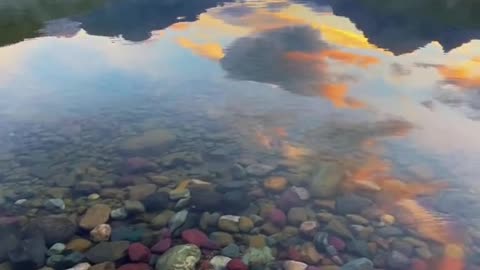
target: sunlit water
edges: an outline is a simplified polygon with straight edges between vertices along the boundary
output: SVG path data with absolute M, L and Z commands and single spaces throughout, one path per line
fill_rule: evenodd
M 116 180 L 126 173 L 122 167 L 126 159 L 140 155 L 158 163 L 155 173 L 173 178 L 172 188 L 182 180 L 196 178 L 215 183 L 231 181 L 231 169 L 234 164 L 264 163 L 278 167 L 272 174 L 303 178 L 289 184 L 309 187 L 310 173 L 327 161 L 338 162 L 345 174 L 340 193 L 357 193 L 374 199 L 381 211 L 396 216 L 401 227 L 410 229 L 415 236 L 431 244 L 434 255 L 428 269 L 477 269 L 478 257 L 476 243 L 480 226 L 480 205 L 478 179 L 480 171 L 480 91 L 480 40 L 480 36 L 467 25 L 452 34 L 447 28 L 419 36 L 381 18 L 375 21 L 377 14 L 367 8 L 348 8 L 348 1 L 252 1 L 217 3 L 209 0 L 202 4 L 166 5 L 145 1 L 93 2 L 88 5 L 41 17 L 39 22 L 21 29 L 35 28 L 30 32 L 12 39 L 13 25 L 2 24 L 0 30 L 9 31 L 0 50 L 0 172 L 3 198 L 2 211 L 3 216 L 25 215 L 32 217 L 51 214 L 41 206 L 13 206 L 17 199 L 46 200 L 49 196 L 47 190 L 56 186 L 73 186 L 58 184 L 75 172 L 82 171 L 84 178 L 101 183 L 103 187 L 117 187 Z M 139 154 L 126 153 L 118 147 L 124 139 L 159 128 L 176 133 L 177 143 L 167 150 Z M 201 162 L 165 166 L 162 160 L 168 153 L 187 152 L 200 157 Z M 74 194 L 66 213 L 80 213 L 86 198 Z M 255 186 L 265 180 L 266 176 L 247 179 Z M 118 206 L 121 202 L 104 198 L 108 202 Z

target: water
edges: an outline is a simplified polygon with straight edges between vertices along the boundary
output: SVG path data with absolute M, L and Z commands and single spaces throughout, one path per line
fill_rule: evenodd
M 279 0 L 231 1 L 82 1 L 64 1 L 10 1 L 0 4 L 0 92 L 0 195 L 2 223 L 37 224 L 38 218 L 58 214 L 78 221 L 89 206 L 102 203 L 118 209 L 128 199 L 143 200 L 152 188 L 164 191 L 190 189 L 192 201 L 175 209 L 175 200 L 170 200 L 168 207 L 177 212 L 186 207 L 194 217 L 208 211 L 243 216 L 260 215 L 268 221 L 256 223 L 253 231 L 238 233 L 236 243 L 243 248 L 249 247 L 246 237 L 260 233 L 269 236 L 275 259 L 270 268 L 278 270 L 278 263 L 288 258 L 319 266 L 333 264 L 335 260 L 323 250 L 318 250 L 325 258 L 321 260 L 292 256 L 292 246 L 304 253 L 313 238 L 297 233 L 275 245 L 265 210 L 282 196 L 284 187 L 269 189 L 262 184 L 271 177 L 285 178 L 290 186 L 306 187 L 314 197 L 300 204 L 310 220 L 319 219 L 321 232 L 328 231 L 327 221 L 314 215 L 335 214 L 347 225 L 356 240 L 369 242 L 368 255 L 351 248 L 338 252 L 343 263 L 357 257 L 369 257 L 381 269 L 478 269 L 480 202 L 478 196 L 480 113 L 480 22 L 475 14 L 479 7 L 470 1 L 425 1 L 421 5 L 411 0 L 395 4 L 366 1 L 283 1 Z M 132 226 L 145 229 L 143 242 L 151 247 L 156 241 L 160 227 L 151 224 L 160 209 L 142 214 L 132 214 L 125 220 L 108 222 L 114 230 Z M 249 204 L 237 200 L 230 204 L 199 207 L 208 197 L 223 196 L 220 201 L 228 200 L 225 189 L 249 198 Z M 350 193 L 372 200 L 375 204 L 358 210 L 341 211 L 339 204 L 351 200 Z M 382 236 L 384 214 L 395 216 L 394 226 L 403 230 L 402 235 Z M 59 197 L 67 204 L 63 210 L 46 206 L 46 200 Z M 182 180 L 199 179 L 211 183 L 207 192 Z M 201 228 L 206 234 L 221 230 L 215 226 L 202 229 L 197 220 L 190 227 Z M 367 224 L 346 216 L 350 213 L 363 215 Z M 253 170 L 259 163 L 272 169 L 264 173 Z M 76 236 L 89 238 L 88 230 L 77 229 Z M 0 260 L 8 260 L 8 250 L 0 250 Z M 99 193 L 100 199 L 88 200 L 91 193 Z M 401 251 L 401 258 L 392 258 L 393 250 Z M 218 253 L 202 255 L 203 261 Z M 289 226 L 301 227 L 290 219 Z M 336 188 L 329 193 L 330 181 Z M 350 245 L 354 241 L 341 235 Z M 12 236 L 9 229 L 2 237 Z

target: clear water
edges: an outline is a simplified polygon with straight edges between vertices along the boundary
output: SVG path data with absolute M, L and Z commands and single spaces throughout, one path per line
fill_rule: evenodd
M 339 193 L 327 200 L 352 192 L 370 197 L 383 212 L 394 215 L 399 226 L 409 229 L 415 237 L 428 242 L 434 256 L 427 261 L 429 269 L 477 269 L 480 208 L 478 177 L 480 170 L 480 112 L 480 23 L 474 15 L 478 5 L 467 1 L 449 1 L 417 3 L 377 4 L 372 1 L 309 1 L 255 0 L 218 2 L 214 1 L 97 1 L 44 2 L 10 1 L 0 4 L 0 194 L 5 197 L 0 214 L 4 216 L 26 215 L 30 218 L 52 214 L 42 206 L 52 188 L 65 185 L 72 193 L 64 198 L 68 203 L 65 213 L 81 213 L 87 203 L 85 196 L 76 194 L 73 184 L 61 185 L 62 180 L 80 171 L 83 180 L 100 182 L 103 188 L 120 187 L 118 181 L 125 173 L 123 165 L 128 158 L 140 156 L 158 163 L 156 170 L 140 176 L 164 175 L 172 179 L 171 189 L 182 180 L 195 178 L 214 183 L 232 181 L 231 169 L 234 164 L 262 163 L 277 167 L 273 173 L 302 180 L 290 184 L 309 187 L 309 174 L 328 160 L 338 162 L 346 175 Z M 123 140 L 159 128 L 175 133 L 178 141 L 168 149 L 143 153 L 126 153 L 119 148 Z M 165 156 L 179 152 L 197 155 L 202 160 L 165 166 Z M 247 178 L 253 190 L 265 180 L 266 176 Z M 121 205 L 122 201 L 105 198 L 99 198 L 112 205 Z M 18 199 L 28 199 L 25 205 L 14 205 Z M 279 195 L 266 194 L 272 200 Z

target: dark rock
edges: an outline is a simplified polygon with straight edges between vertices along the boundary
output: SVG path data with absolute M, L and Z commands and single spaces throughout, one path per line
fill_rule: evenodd
M 160 211 L 165 209 L 168 208 L 169 200 L 169 194 L 166 192 L 157 192 L 155 193 L 150 195 L 145 198 L 142 202 L 147 212 Z
M 245 181 L 225 181 L 227 182 L 222 182 L 217 185 L 216 190 L 223 193 L 223 192 L 239 190 L 245 190 L 249 187 L 249 183 Z
M 200 214 L 198 213 L 189 212 L 187 216 L 185 222 L 173 232 L 173 235 L 176 236 L 180 236 L 183 231 L 186 230 L 198 227 L 199 222 L 200 218 Z
M 231 169 L 231 172 L 233 179 L 238 180 L 245 178 L 247 175 L 247 173 L 245 169 L 242 165 L 238 164 L 234 164 Z
M 125 164 L 125 168 L 128 174 L 129 173 L 133 173 L 146 172 L 154 170 L 156 168 L 156 164 L 144 158 L 140 157 L 138 157 L 128 158 Z
M 277 200 L 276 205 L 281 209 L 286 211 L 293 207 L 298 207 L 303 205 L 304 203 L 301 199 L 298 194 L 291 189 L 287 189 L 289 190 L 284 191 Z
M 140 228 L 130 227 L 125 227 L 121 226 L 123 227 L 116 227 L 112 229 L 111 238 L 112 241 L 124 241 L 137 242 L 141 241 L 143 237 L 145 232 L 144 229 Z
M 387 264 L 390 268 L 395 269 L 409 269 L 409 267 L 411 263 L 410 259 L 408 257 L 397 251 L 392 251 L 389 255 L 387 260 Z
M 15 249 L 19 244 L 20 243 L 18 230 L 14 227 L 8 226 L 2 226 L 0 229 L 0 263 L 8 258 L 8 252 Z
M 74 191 L 78 193 L 83 194 L 89 195 L 90 194 L 99 192 L 101 190 L 101 186 L 99 183 L 90 181 L 82 181 L 77 183 L 76 183 L 74 187 Z
M 403 254 L 408 257 L 410 257 L 413 253 L 414 249 L 413 245 L 405 241 L 400 240 L 396 240 L 392 242 L 392 250 L 395 250 Z
M 342 196 L 336 199 L 335 208 L 336 208 L 336 212 L 343 215 L 348 214 L 357 214 L 361 213 L 361 211 L 367 208 L 371 205 L 372 205 L 372 201 L 370 199 L 356 195 L 352 194 L 348 195 Z
M 250 200 L 248 199 L 248 195 L 245 191 L 238 190 L 234 191 L 224 192 L 222 203 L 224 209 L 224 213 L 227 214 L 234 213 L 247 209 L 250 205 Z
M 93 247 L 85 253 L 86 258 L 92 263 L 113 262 L 119 260 L 123 258 L 127 255 L 127 251 L 129 246 L 130 245 L 128 241 L 114 241 L 110 242 L 102 242 Z
M 131 261 L 134 262 L 149 262 L 149 261 L 151 254 L 149 249 L 144 245 L 140 243 L 134 243 L 129 246 L 128 251 L 128 255 Z
M 353 240 L 347 243 L 347 250 L 352 253 L 363 257 L 370 257 L 370 254 L 368 244 L 366 241 L 362 240 Z
M 228 245 L 221 250 L 221 254 L 224 256 L 232 258 L 236 258 L 241 256 L 240 247 L 234 243 L 232 243 Z
M 400 236 L 404 234 L 403 230 L 397 227 L 391 226 L 387 226 L 385 227 L 380 228 L 377 230 L 377 234 L 385 238 L 391 237 Z
M 222 207 L 222 203 L 223 195 L 217 192 L 213 191 L 205 190 L 194 189 L 192 190 L 191 191 L 191 203 L 196 209 L 204 211 L 211 211 L 220 210 Z
M 340 268 L 342 270 L 373 270 L 374 268 L 372 261 L 366 258 L 358 258 L 360 259 L 355 259 L 347 263 Z
M 65 243 L 71 239 L 74 235 L 77 229 L 75 224 L 69 219 L 65 217 L 61 216 L 48 216 L 44 217 L 41 217 L 34 220 L 29 224 L 28 229 L 34 231 L 39 231 L 43 236 L 48 246 L 58 242 Z
M 20 244 L 14 249 L 8 252 L 8 257 L 12 265 L 12 268 L 16 270 L 35 269 L 39 268 L 45 264 L 45 257 L 47 250 L 46 246 L 45 241 L 41 235 L 38 235 L 31 238 L 26 239 L 22 240 Z

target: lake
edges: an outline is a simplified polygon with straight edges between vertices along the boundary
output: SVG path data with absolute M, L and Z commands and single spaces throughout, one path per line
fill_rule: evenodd
M 441 270 L 480 269 L 480 140 L 480 4 L 470 0 L 383 1 L 363 0 L 250 0 L 237 1 L 195 0 L 7 0 L 0 3 L 0 242 L 0 269 L 27 270 L 31 269 L 208 270 L 275 269 L 296 270 L 437 269 Z

